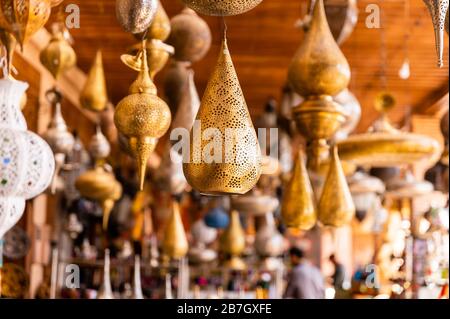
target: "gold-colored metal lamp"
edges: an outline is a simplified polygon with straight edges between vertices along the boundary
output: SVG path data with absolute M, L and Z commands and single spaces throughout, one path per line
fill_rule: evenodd
M 80 104 L 85 108 L 92 111 L 98 112 L 102 111 L 106 108 L 108 101 L 107 93 L 105 76 L 104 72 L 102 54 L 99 49 L 96 54 L 95 59 L 90 69 L 86 82 L 82 91 L 80 95 Z
M 437 63 L 438 67 L 442 67 L 443 65 L 444 37 L 444 33 L 446 17 L 449 7 L 449 0 L 423 0 L 431 16 L 434 29 L 435 33 L 436 49 L 437 57 Z
M 205 15 L 216 16 L 227 16 L 238 15 L 249 11 L 258 5 L 263 1 L 261 0 L 238 0 L 240 1 L 232 0 L 182 0 L 187 6 L 196 11 L 200 13 Z
M 156 88 L 149 75 L 146 52 L 144 49 L 140 55 L 141 63 L 141 68 L 138 76 L 129 89 L 129 95 L 120 101 L 115 109 L 114 120 L 115 124 L 120 134 L 119 136 L 128 151 L 137 159 L 140 189 L 143 190 L 147 163 L 150 155 L 155 149 L 158 139 L 166 133 L 170 126 L 171 120 L 171 115 L 170 110 L 166 103 L 156 95 Z M 141 46 L 145 47 L 145 40 Z
M 377 167 L 388 167 L 397 166 L 405 164 L 413 164 L 419 161 L 427 159 L 431 161 L 437 156 L 440 149 L 439 143 L 431 137 L 423 135 L 400 131 L 392 127 L 387 117 L 386 112 L 393 108 L 395 104 L 395 100 L 390 94 L 382 93 L 376 98 L 375 107 L 382 115 L 367 132 L 362 134 L 352 135 L 346 139 L 338 142 L 339 152 L 340 158 L 344 161 L 348 161 L 360 166 Z
M 180 259 L 186 256 L 188 249 L 188 243 L 185 230 L 181 218 L 179 205 L 177 202 L 173 202 L 173 209 L 172 214 L 166 227 L 164 238 L 162 245 L 163 251 L 166 256 L 173 259 Z
M 317 208 L 318 208 L 318 219 L 324 226 L 341 227 L 350 223 L 355 213 L 355 207 L 349 187 L 346 180 L 342 166 L 339 159 L 337 148 L 335 145 L 332 150 L 331 162 L 327 178 L 325 182 Z
M 327 141 L 331 139 L 346 120 L 345 111 L 340 105 L 333 101 L 333 97 L 346 88 L 350 79 L 350 69 L 347 61 L 334 39 L 327 22 L 324 7 L 323 0 L 316 0 L 314 7 L 310 26 L 289 68 L 288 79 L 293 89 L 305 99 L 301 104 L 293 109 L 293 116 L 296 121 L 298 130 L 308 140 L 309 144 L 307 151 L 308 155 L 308 166 L 314 170 L 318 170 L 321 162 L 328 158 L 329 149 Z
M 74 66 L 75 66 L 77 57 L 75 52 L 68 42 L 65 38 L 60 24 L 56 23 L 57 24 L 52 25 L 52 36 L 49 43 L 45 49 L 40 53 L 40 60 L 46 69 L 51 73 L 53 77 L 57 80 L 68 70 Z
M 281 213 L 284 224 L 288 227 L 303 230 L 309 230 L 316 224 L 317 218 L 317 214 L 314 194 L 305 163 L 304 155 L 302 150 L 300 150 L 296 158 L 292 176 L 284 191 Z
M 240 221 L 239 214 L 236 210 L 231 212 L 231 217 L 230 222 L 228 227 L 223 234 L 220 240 L 220 248 L 223 253 L 230 255 L 230 259 L 225 262 L 225 267 L 235 270 L 245 270 L 247 267 L 244 261 L 239 257 L 243 252 L 245 248 L 245 233 Z
M 183 170 L 187 180 L 192 187 L 202 193 L 211 195 L 232 194 L 245 194 L 255 186 L 261 174 L 261 152 L 256 134 L 231 58 L 225 38 L 224 39 L 216 67 L 209 81 L 196 118 L 197 125 L 191 130 L 190 151 L 190 161 L 183 164 Z M 204 131 L 215 133 L 207 140 L 202 138 Z
M 92 169 L 87 171 L 80 175 L 76 181 L 75 186 L 82 196 L 95 201 L 99 202 L 103 210 L 103 230 L 107 229 L 109 217 L 115 202 L 122 196 L 122 186 L 115 178 L 114 174 L 112 173 L 104 166 L 99 165 Z
M 18 42 L 22 45 L 41 28 L 46 24 L 50 16 L 51 10 L 51 0 L 2 0 L 0 3 L 0 28 L 4 29 L 14 35 Z

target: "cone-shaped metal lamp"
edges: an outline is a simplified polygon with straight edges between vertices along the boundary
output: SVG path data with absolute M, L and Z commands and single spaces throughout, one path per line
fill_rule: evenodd
M 85 108 L 92 111 L 99 112 L 105 109 L 108 101 L 105 76 L 103 65 L 102 54 L 100 50 L 98 50 L 95 57 L 94 61 L 91 67 L 85 84 L 80 96 L 80 104 Z
M 246 263 L 239 257 L 243 252 L 245 248 L 245 233 L 240 221 L 239 214 L 237 211 L 232 211 L 230 223 L 228 227 L 223 234 L 221 238 L 221 251 L 226 254 L 230 255 L 231 257 L 225 264 L 228 268 L 235 270 L 241 270 L 246 269 Z
M 180 212 L 179 204 L 174 201 L 172 215 L 166 227 L 164 238 L 162 245 L 164 254 L 171 258 L 176 259 L 180 259 L 186 256 L 188 249 L 188 243 L 181 217 Z

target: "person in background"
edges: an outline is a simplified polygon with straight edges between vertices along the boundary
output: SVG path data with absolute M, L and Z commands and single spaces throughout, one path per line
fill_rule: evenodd
M 288 284 L 283 298 L 304 299 L 323 299 L 325 296 L 325 282 L 320 270 L 308 261 L 305 258 L 303 250 L 293 247 L 289 252 L 293 268 L 288 279 Z
M 335 270 L 334 269 L 334 274 L 332 276 L 332 282 L 335 289 L 336 290 L 342 290 L 345 279 L 345 269 L 343 265 L 337 261 L 335 256 L 333 253 L 329 258 L 329 260 L 333 263 Z

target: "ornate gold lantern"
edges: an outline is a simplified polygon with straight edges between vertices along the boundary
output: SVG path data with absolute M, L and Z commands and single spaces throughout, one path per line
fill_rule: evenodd
M 443 66 L 444 32 L 446 16 L 449 6 L 449 0 L 424 0 L 424 4 L 425 3 L 431 16 L 434 29 L 435 33 L 436 49 L 438 60 L 437 64 L 439 68 Z
M 147 29 L 153 20 L 157 11 L 158 5 L 159 0 L 116 0 L 116 16 L 119 23 L 125 31 L 135 34 L 141 33 Z
M 190 150 L 189 162 L 183 164 L 183 169 L 187 180 L 192 187 L 204 194 L 216 195 L 221 194 L 244 194 L 254 187 L 261 175 L 261 152 L 256 134 L 231 58 L 225 38 L 224 39 L 216 67 L 209 81 L 196 118 L 196 123 L 191 131 Z M 205 131 L 210 132 L 208 141 L 202 138 Z
M 213 16 L 227 16 L 238 15 L 249 11 L 258 5 L 263 1 L 261 0 L 182 0 L 187 6 L 196 11 L 202 14 Z
M 149 76 L 149 71 L 147 61 L 146 51 L 144 49 L 140 57 L 140 63 L 141 67 L 137 80 L 130 86 L 129 95 L 120 101 L 115 110 L 114 121 L 118 130 L 121 135 L 127 149 L 137 160 L 140 189 L 142 190 L 144 185 L 146 166 L 150 155 L 155 149 L 158 139 L 166 133 L 169 128 L 171 120 L 171 114 L 169 108 L 165 102 L 156 95 L 156 88 Z M 145 41 L 143 41 L 143 48 L 145 48 Z
M 350 79 L 350 69 L 347 61 L 333 38 L 326 19 L 323 0 L 317 0 L 314 6 L 311 24 L 300 47 L 291 63 L 288 76 L 290 84 L 296 92 L 306 99 L 301 104 L 293 109 L 293 116 L 297 123 L 297 127 L 301 134 L 306 137 L 310 144 L 308 148 L 308 164 L 310 168 L 317 170 L 321 162 L 328 157 L 328 149 L 327 140 L 332 138 L 346 120 L 344 109 L 331 98 L 347 87 Z
M 102 54 L 99 49 L 96 54 L 95 59 L 91 67 L 85 84 L 80 95 L 80 104 L 85 108 L 92 111 L 99 112 L 105 109 L 107 105 L 108 100 L 107 93 L 105 76 L 103 66 Z

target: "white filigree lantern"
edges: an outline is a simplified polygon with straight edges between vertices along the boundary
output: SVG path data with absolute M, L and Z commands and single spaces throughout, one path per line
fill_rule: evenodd
M 20 110 L 20 100 L 28 87 L 27 83 L 8 78 L 0 79 L 0 238 L 21 219 L 25 206 L 25 201 L 34 197 L 43 192 L 50 184 L 54 171 L 55 163 L 52 151 L 46 142 L 36 134 L 27 130 L 27 125 L 24 117 Z

